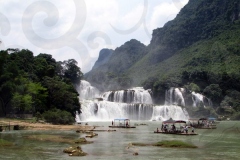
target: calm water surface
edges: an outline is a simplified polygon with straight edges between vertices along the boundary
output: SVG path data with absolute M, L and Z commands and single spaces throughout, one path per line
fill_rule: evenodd
M 157 127 L 160 128 L 161 122 L 152 122 L 147 121 L 141 122 L 137 121 L 130 124 L 138 123 L 137 124 L 143 123 L 148 125 L 141 125 L 134 129 L 119 129 L 115 132 L 97 132 L 98 136 L 87 140 L 95 142 L 91 144 L 81 145 L 83 151 L 89 154 L 84 157 L 70 157 L 62 151 L 71 145 L 65 143 L 47 142 L 41 142 L 24 138 L 28 135 L 39 134 L 53 134 L 65 136 L 75 139 L 86 136 L 82 133 L 77 133 L 74 131 L 8 131 L 0 133 L 0 138 L 14 142 L 14 147 L 0 147 L 0 159 L 14 159 L 18 160 L 35 159 L 50 159 L 54 160 L 69 159 L 73 160 L 77 159 L 86 160 L 128 160 L 132 159 L 139 160 L 185 160 L 204 160 L 233 159 L 240 159 L 240 122 L 228 121 L 223 121 L 218 124 L 217 129 L 207 130 L 208 129 L 196 130 L 199 135 L 195 136 L 184 136 L 174 135 L 154 134 L 153 132 Z M 179 149 L 156 147 L 148 147 L 131 146 L 132 141 L 133 142 L 154 143 L 163 140 L 181 140 L 199 146 L 195 149 Z M 95 129 L 109 129 L 107 125 L 111 125 L 111 122 L 89 122 L 89 125 L 93 125 L 100 126 Z M 134 152 L 138 152 L 138 156 L 133 155 Z

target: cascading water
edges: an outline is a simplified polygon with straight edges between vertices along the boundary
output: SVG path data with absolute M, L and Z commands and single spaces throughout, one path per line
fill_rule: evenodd
M 77 110 L 75 116 L 75 121 L 78 123 L 82 122 L 81 121 L 80 116 Z
M 150 94 L 148 90 L 144 90 L 143 87 L 137 87 L 135 88 L 126 90 L 114 91 L 109 91 L 105 93 L 102 95 L 103 99 L 109 101 L 113 102 L 130 103 L 139 103 L 152 104 L 152 99 Z
M 185 101 L 183 97 L 183 93 L 186 91 L 182 88 L 175 88 L 171 87 L 170 89 L 166 91 L 165 96 L 166 97 L 165 100 L 165 105 L 172 105 L 172 104 L 180 106 L 185 106 Z
M 81 108 L 82 113 L 85 113 L 80 115 L 80 119 L 84 120 L 85 121 L 107 121 L 112 120 L 115 118 L 129 118 L 132 120 L 150 120 L 152 116 L 153 109 L 153 105 L 147 104 L 136 104 L 120 103 L 105 101 L 101 101 L 95 102 L 87 100 L 82 103 Z
M 92 86 L 91 85 L 90 83 L 84 80 L 81 80 L 79 85 L 77 87 L 77 92 L 78 90 L 80 100 L 87 99 L 91 99 L 95 98 L 99 96 L 99 90 L 96 88 Z
M 87 100 L 81 99 L 81 112 L 80 116 L 81 121 L 111 121 L 116 118 L 128 118 L 132 120 L 165 120 L 171 118 L 176 119 L 187 120 L 189 116 L 185 110 L 178 106 L 170 104 L 171 105 L 157 106 L 152 104 L 151 91 L 149 90 L 145 90 L 141 87 L 137 87 L 131 89 L 115 91 L 110 91 L 103 93 L 101 98 L 93 100 Z M 179 90 L 176 89 L 175 94 L 179 96 Z M 83 95 L 81 97 L 89 97 Z M 89 93 L 83 92 L 81 92 L 87 94 Z M 180 103 L 183 104 L 183 102 Z
M 192 93 L 193 106 L 196 107 L 201 107 L 199 106 L 203 107 L 212 106 L 212 104 L 211 100 L 202 95 L 198 93 L 192 92 L 191 95 Z
M 208 106 L 212 106 L 212 101 L 203 95 L 199 93 L 191 92 L 188 96 L 184 88 L 175 88 L 173 87 L 166 91 L 165 96 L 165 105 L 172 105 L 172 104 L 184 107 L 186 106 L 186 102 L 187 96 L 191 97 L 191 102 L 190 106 L 196 107 L 200 107 L 200 106 L 204 107 Z
M 155 106 L 153 111 L 152 118 L 151 120 L 155 120 L 162 121 L 168 120 L 169 118 L 173 118 L 175 120 L 187 120 L 189 118 L 188 111 L 187 113 L 186 109 L 182 109 L 181 107 L 174 105 L 164 105 L 162 106 Z

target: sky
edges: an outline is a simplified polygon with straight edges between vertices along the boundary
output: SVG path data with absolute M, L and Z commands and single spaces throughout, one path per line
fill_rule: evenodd
M 179 12 L 188 2 L 188 0 L 69 0 L 65 1 L 61 0 L 0 0 L 0 50 L 4 50 L 10 48 L 28 49 L 32 51 L 35 56 L 41 53 L 51 54 L 53 58 L 58 61 L 62 61 L 70 59 L 75 59 L 78 63 L 78 65 L 83 73 L 88 72 L 93 66 L 98 57 L 100 50 L 104 48 L 115 49 L 131 39 L 135 39 L 146 45 L 150 43 L 152 32 L 154 29 L 163 27 L 165 23 L 175 18 Z

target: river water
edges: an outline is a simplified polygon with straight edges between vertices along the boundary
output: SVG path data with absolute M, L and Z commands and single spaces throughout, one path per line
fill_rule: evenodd
M 86 160 L 128 160 L 132 159 L 137 160 L 193 160 L 191 159 L 198 160 L 240 159 L 240 122 L 236 121 L 223 121 L 218 124 L 217 129 L 199 129 L 195 131 L 199 134 L 195 136 L 168 135 L 160 134 L 154 134 L 153 131 L 160 127 L 161 123 L 157 121 L 135 121 L 130 124 L 142 124 L 143 123 L 147 125 L 140 125 L 132 129 L 119 129 L 115 132 L 97 132 L 98 136 L 87 140 L 94 142 L 90 144 L 81 145 L 83 151 L 89 154 L 83 157 L 70 157 L 66 154 L 62 151 L 71 145 L 65 143 L 51 142 L 45 142 L 25 139 L 26 135 L 43 134 L 53 134 L 65 136 L 74 139 L 85 137 L 86 134 L 80 133 L 73 131 L 8 131 L 0 133 L 0 138 L 3 139 L 14 142 L 14 147 L 0 147 L 0 159 L 13 159 L 17 160 L 36 159 L 50 159 L 54 160 L 69 159 L 73 160 L 77 159 Z M 140 146 L 132 146 L 131 143 L 134 142 L 153 143 L 164 140 L 181 140 L 198 146 L 198 148 L 192 149 L 167 148 L 150 146 L 138 147 Z M 100 126 L 95 129 L 109 129 L 107 125 L 111 125 L 111 121 L 107 122 L 89 122 L 89 125 Z M 135 156 L 132 153 L 138 152 L 139 155 Z

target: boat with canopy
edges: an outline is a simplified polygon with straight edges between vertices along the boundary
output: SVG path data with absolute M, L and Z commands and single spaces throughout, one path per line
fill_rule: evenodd
M 217 128 L 216 123 L 213 123 L 212 119 L 204 118 L 191 118 L 188 123 L 189 125 L 195 128 L 202 129 L 215 129 Z
M 165 121 L 162 122 L 161 130 L 160 131 L 157 127 L 157 130 L 153 132 L 155 133 L 164 134 L 168 134 L 185 135 L 197 135 L 199 134 L 195 133 L 194 128 L 192 127 L 187 126 L 186 121 L 182 120 L 174 120 L 170 118 L 169 120 Z M 191 129 L 191 131 L 187 131 L 189 130 Z
M 108 127 L 113 128 L 137 128 L 135 126 L 131 126 L 130 121 L 130 119 L 124 118 L 117 118 L 112 121 L 112 125 Z

